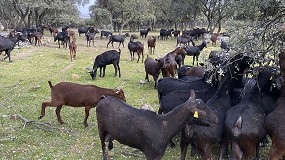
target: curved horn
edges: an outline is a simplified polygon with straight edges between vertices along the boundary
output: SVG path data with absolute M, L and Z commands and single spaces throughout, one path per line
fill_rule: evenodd
M 195 92 L 192 88 L 190 92 L 191 92 L 191 97 L 188 99 L 192 101 L 195 100 Z

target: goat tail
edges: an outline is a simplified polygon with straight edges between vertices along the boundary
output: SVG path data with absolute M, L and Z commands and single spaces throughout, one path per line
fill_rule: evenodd
M 119 54 L 121 54 L 121 49 L 119 47 Z
M 52 81 L 48 81 L 50 88 L 54 87 L 53 86 L 51 82 Z

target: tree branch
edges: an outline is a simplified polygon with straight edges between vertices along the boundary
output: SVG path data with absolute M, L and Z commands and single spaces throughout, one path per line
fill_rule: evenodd
M 53 126 L 50 125 L 46 123 L 40 122 L 33 120 L 26 119 L 26 118 L 18 114 L 13 114 L 15 115 L 11 115 L 10 118 L 11 119 L 15 120 L 19 119 L 23 121 L 24 125 L 23 124 L 23 128 L 29 125 L 31 125 L 38 128 L 41 128 L 41 126 L 48 128 L 62 131 L 70 134 L 74 134 L 75 132 L 71 130 L 66 129 Z M 43 127 L 42 129 L 44 129 Z M 47 130 L 46 128 L 45 130 Z

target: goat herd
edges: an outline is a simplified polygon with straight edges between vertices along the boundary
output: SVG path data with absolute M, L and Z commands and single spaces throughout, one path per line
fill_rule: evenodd
M 78 107 L 85 106 L 85 113 L 84 126 L 88 126 L 87 121 L 90 109 L 96 106 L 96 114 L 103 155 L 103 160 L 107 159 L 105 142 L 108 142 L 108 150 L 113 148 L 113 139 L 121 143 L 142 150 L 147 160 L 157 160 L 162 158 L 166 149 L 169 144 L 174 145 L 172 138 L 180 132 L 181 159 L 185 159 L 188 145 L 191 144 L 191 156 L 197 155 L 204 160 L 213 158 L 212 152 L 215 145 L 219 146 L 219 159 L 225 159 L 230 157 L 234 159 L 260 159 L 259 150 L 262 144 L 267 143 L 267 135 L 271 136 L 272 142 L 270 153 L 270 159 L 279 159 L 285 156 L 285 128 L 283 124 L 285 111 L 284 105 L 285 97 L 285 92 L 282 81 L 285 77 L 285 51 L 281 50 L 279 57 L 279 66 L 266 66 L 260 65 L 256 67 L 254 58 L 243 54 L 221 54 L 230 50 L 223 40 L 221 45 L 222 51 L 211 55 L 202 67 L 198 67 L 198 58 L 201 51 L 208 45 L 204 40 L 200 45 L 196 46 L 194 41 L 207 32 L 203 29 L 184 31 L 182 35 L 178 31 L 161 29 L 158 37 L 150 36 L 147 41 L 150 54 L 154 54 L 155 47 L 158 39 L 164 40 L 173 34 L 177 39 L 177 45 L 183 44 L 159 59 L 154 59 L 148 56 L 144 61 L 144 45 L 138 41 L 133 41 L 139 37 L 127 33 L 123 35 L 114 35 L 110 32 L 101 31 L 101 38 L 108 37 L 109 41 L 107 45 L 118 42 L 124 46 L 125 37 L 130 37 L 128 48 L 130 52 L 131 60 L 134 60 L 134 51 L 138 56 L 138 63 L 141 55 L 144 63 L 146 75 L 145 79 L 149 81 L 148 75 L 152 75 L 155 82 L 154 86 L 157 90 L 160 106 L 158 114 L 152 111 L 135 108 L 127 103 L 122 89 L 117 88 L 113 89 L 103 88 L 93 85 L 85 85 L 67 82 L 61 82 L 53 86 L 51 82 L 48 82 L 51 89 L 51 101 L 42 103 L 40 119 L 44 117 L 46 107 L 51 106 L 56 107 L 57 122 L 64 123 L 60 116 L 60 112 L 63 105 Z M 92 80 L 96 78 L 97 67 L 101 68 L 99 76 L 104 78 L 106 65 L 113 64 L 115 69 L 115 75 L 121 76 L 119 63 L 121 52 L 120 48 L 119 51 L 109 50 L 97 56 L 91 73 Z M 0 51 L 6 51 L 6 58 L 10 58 L 10 54 L 18 40 L 25 41 L 26 37 L 35 37 L 35 44 L 40 45 L 42 34 L 21 29 L 21 33 L 15 32 L 7 38 L 0 36 Z M 60 32 L 55 28 L 48 26 L 49 30 L 54 36 L 54 41 L 59 40 L 66 48 L 71 36 L 72 38 L 69 47 L 71 54 L 71 62 L 76 56 L 76 42 L 75 33 L 66 27 Z M 79 35 L 85 33 L 88 47 L 93 40 L 93 47 L 95 34 L 99 33 L 95 28 L 78 28 Z M 184 65 L 185 55 L 193 56 L 193 66 Z M 140 38 L 146 38 L 150 28 L 140 31 Z M 218 35 L 210 39 L 215 46 Z M 158 80 L 160 73 L 162 73 L 163 78 Z M 174 78 L 177 72 L 178 79 Z M 197 62 L 195 67 L 195 57 Z

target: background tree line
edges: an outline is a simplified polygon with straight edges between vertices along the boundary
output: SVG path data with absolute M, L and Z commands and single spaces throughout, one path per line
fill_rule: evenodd
M 36 26 L 43 24 L 47 24 L 59 27 L 63 25 L 68 25 L 71 27 L 76 27 L 90 25 L 94 26 L 99 29 L 105 29 L 113 31 L 121 31 L 125 29 L 132 31 L 137 31 L 150 27 L 152 31 L 163 28 L 168 29 L 172 28 L 182 30 L 191 29 L 195 27 L 205 27 L 210 33 L 214 32 L 219 32 L 223 29 L 230 33 L 232 46 L 236 51 L 253 53 L 263 57 L 268 53 L 274 56 L 278 52 L 282 42 L 284 32 L 281 32 L 280 27 L 284 23 L 285 5 L 283 0 L 97 0 L 89 9 L 91 18 L 87 19 L 81 19 L 78 10 L 77 5 L 85 4 L 89 3 L 89 0 L 43 0 L 39 1 L 35 0 L 0 0 L 0 22 L 7 28 L 16 28 Z
M 57 26 L 69 24 L 75 25 L 79 24 L 84 21 L 80 19 L 79 14 L 78 7 L 77 9 L 76 4 L 85 4 L 89 2 L 89 0 L 39 0 L 41 1 L 35 0 L 0 0 L 0 21 L 5 28 L 20 28 L 25 27 L 38 26 L 44 24 L 56 25 Z

